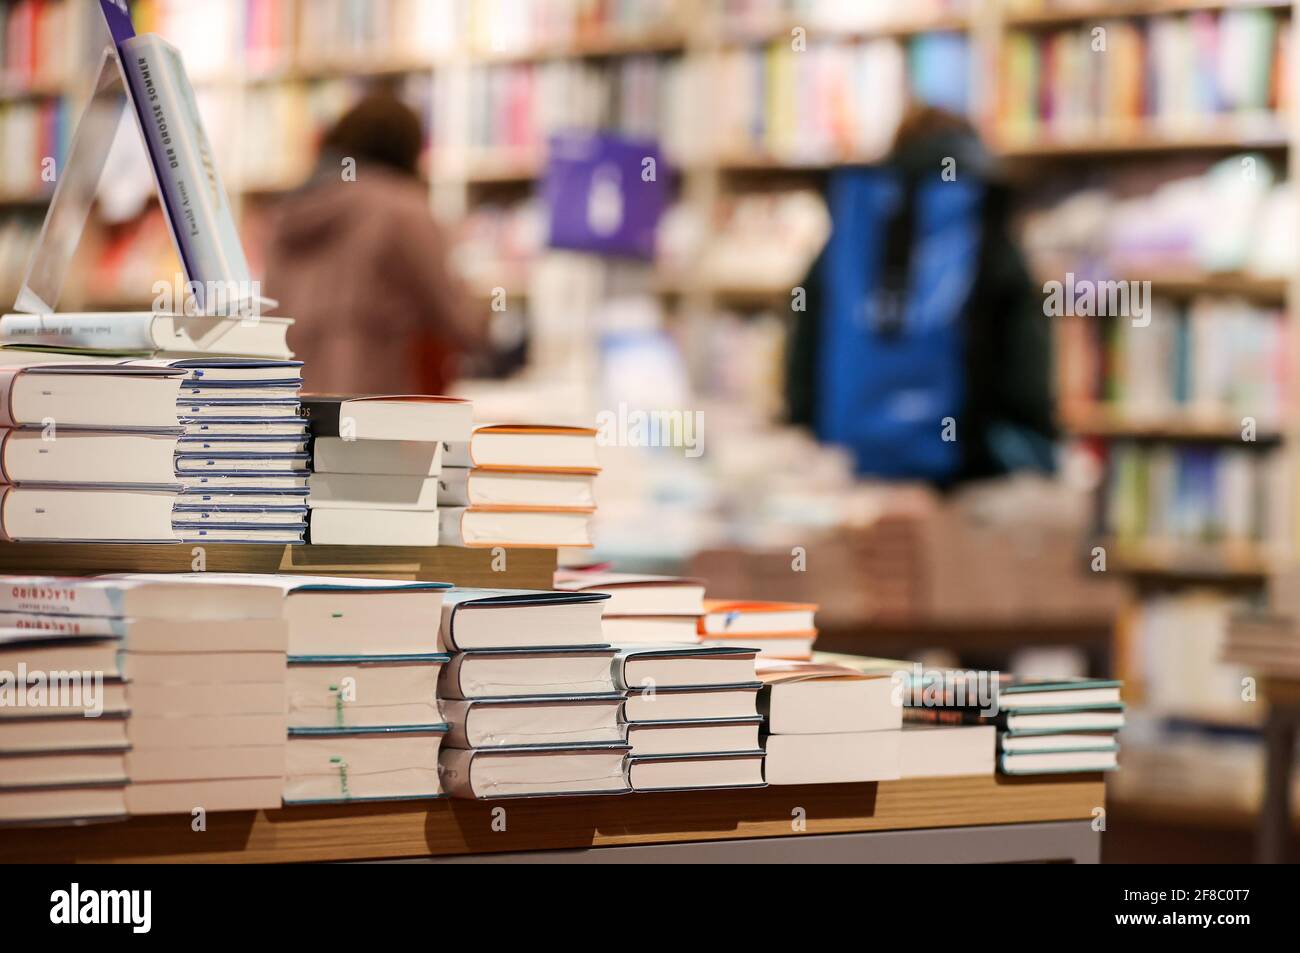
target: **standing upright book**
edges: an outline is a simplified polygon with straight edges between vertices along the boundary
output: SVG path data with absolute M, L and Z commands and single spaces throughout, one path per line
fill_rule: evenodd
M 100 0 L 100 6 L 112 36 L 133 110 L 151 162 L 161 200 L 184 271 L 196 293 L 198 310 L 207 313 L 241 314 L 255 304 L 242 293 L 252 288 L 251 275 L 226 194 L 179 51 L 155 34 L 137 34 L 125 5 L 111 0 Z M 232 301 L 218 302 L 204 297 L 209 289 L 239 289 Z

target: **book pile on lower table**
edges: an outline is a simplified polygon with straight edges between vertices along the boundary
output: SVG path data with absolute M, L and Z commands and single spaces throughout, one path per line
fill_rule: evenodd
M 606 639 L 613 645 L 684 644 L 755 646 L 760 657 L 809 660 L 817 634 L 814 619 L 817 606 L 813 604 L 770 601 L 705 599 L 706 586 L 702 580 L 680 577 L 612 572 L 603 566 L 562 568 L 555 573 L 555 588 L 570 591 L 598 591 L 610 594 L 603 621 Z
M 305 426 L 297 414 L 301 362 L 214 358 L 129 360 L 90 353 L 57 359 L 59 353 L 7 347 L 0 354 L 0 374 L 10 382 L 0 405 L 0 472 L 6 485 L 0 509 L 0 539 L 135 542 L 199 541 L 301 543 L 305 528 L 306 465 Z
M 309 462 L 305 421 L 299 416 L 302 361 L 207 358 L 170 361 L 170 366 L 189 372 L 181 387 L 178 409 L 182 431 L 175 460 L 176 478 L 183 490 L 174 507 L 173 528 L 181 541 L 298 544 L 306 540 L 306 499 Z
M 591 520 L 595 507 L 594 480 L 599 471 L 596 447 L 597 430 L 577 427 L 493 424 L 476 426 L 468 436 L 445 442 L 440 486 L 440 539 L 444 545 L 488 547 L 503 546 L 585 547 L 592 545 Z
M 615 651 L 604 642 L 599 622 L 604 595 L 547 591 L 518 591 L 456 588 L 447 593 L 442 613 L 441 638 L 452 655 L 439 680 L 439 696 L 452 733 L 440 755 L 444 787 L 453 797 L 498 798 L 546 795 L 617 794 L 629 791 L 624 761 L 628 750 L 620 719 L 623 697 L 615 688 L 611 665 Z
M 919 665 L 911 661 L 823 652 L 817 652 L 813 659 L 814 666 L 829 668 L 828 678 L 845 670 L 873 678 L 886 678 L 889 685 L 889 705 L 902 721 L 899 739 L 899 777 L 906 779 L 990 775 L 996 772 L 997 740 L 996 728 L 993 724 L 962 723 L 960 719 L 948 718 L 941 722 L 909 720 L 908 694 L 918 679 Z M 881 700 L 878 688 L 875 703 L 879 717 L 887 717 L 880 708 Z M 798 671 L 797 663 L 788 663 L 792 674 Z M 773 662 L 774 672 L 781 672 L 780 663 Z
M 618 647 L 614 665 L 615 686 L 627 694 L 624 713 L 629 750 L 628 777 L 633 791 L 644 791 L 763 786 L 763 753 L 759 738 L 762 721 L 755 706 L 759 683 L 755 676 L 755 650 L 739 646 L 653 645 Z
M 448 657 L 439 651 L 438 635 L 445 584 L 360 578 L 276 575 L 264 578 L 283 593 L 288 630 L 289 666 L 287 680 L 288 740 L 283 795 L 285 804 L 367 800 L 390 800 L 438 797 L 442 792 L 438 769 L 438 752 L 447 730 L 437 700 L 437 678 Z
M 0 622 L 21 637 L 12 641 L 0 669 L 22 673 L 11 688 L 30 697 L 43 684 L 42 702 L 0 717 L 0 820 L 26 820 L 219 810 L 245 810 L 278 806 L 285 761 L 285 625 L 278 591 L 215 575 L 210 578 L 116 578 L 6 577 L 0 588 Z
M 996 726 L 999 753 L 998 770 L 1009 775 L 1095 772 L 1113 770 L 1118 766 L 1117 734 L 1124 724 L 1124 705 L 1120 697 L 1121 683 L 1115 680 L 1038 678 L 983 672 L 934 672 L 912 680 L 904 694 L 907 721 L 923 724 Z
M 756 672 L 763 685 L 759 705 L 764 721 L 765 778 L 769 784 L 851 783 L 902 778 L 902 710 L 894 691 L 894 680 L 886 673 L 867 674 L 843 665 L 769 659 L 759 659 Z M 987 748 L 992 755 L 992 737 Z
M 72 360 L 54 361 L 49 353 L 4 350 L 0 355 L 0 532 L 0 540 L 68 540 L 173 542 L 172 511 L 178 488 L 173 464 L 179 435 L 177 403 L 185 370 L 153 366 L 145 367 Z
M 442 472 L 444 441 L 468 439 L 472 424 L 472 407 L 468 401 L 438 396 L 311 396 L 303 404 L 313 434 L 313 473 L 310 479 L 311 541 L 317 544 L 431 546 L 439 545 L 439 477 Z
M 607 593 L 609 597 L 602 619 L 602 627 L 606 640 L 615 645 L 680 644 L 697 642 L 699 618 L 704 614 L 705 584 L 699 580 L 668 576 L 635 574 L 606 571 L 602 565 L 597 567 L 558 569 L 555 574 L 555 588 L 566 591 Z
M 815 620 L 816 604 L 747 600 L 742 602 L 707 598 L 699 624 L 699 639 L 705 645 L 748 644 L 758 647 L 760 657 L 793 660 L 811 660 L 817 635 Z

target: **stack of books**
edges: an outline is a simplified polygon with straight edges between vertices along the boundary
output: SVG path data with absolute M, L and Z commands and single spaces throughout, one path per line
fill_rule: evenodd
M 174 510 L 173 528 L 183 542 L 237 542 L 296 545 L 305 541 L 308 465 L 306 426 L 298 413 L 302 362 L 286 360 L 259 360 L 228 358 L 171 360 L 168 366 L 189 372 L 181 386 L 178 410 L 182 429 L 175 458 L 176 478 L 183 488 Z
M 736 646 L 654 645 L 618 647 L 613 670 L 617 688 L 627 693 L 623 714 L 629 751 L 628 778 L 633 791 L 675 790 L 764 786 L 763 751 L 760 742 L 761 719 L 755 706 L 759 683 L 755 676 L 755 649 Z
M 0 355 L 0 540 L 35 540 L 173 542 L 172 509 L 179 490 L 173 467 L 178 438 L 177 400 L 185 371 L 155 366 L 126 366 L 74 360 L 50 361 L 50 356 L 6 351 Z
M 48 710 L 32 704 L 33 720 L 4 725 L 4 748 L 25 751 L 26 782 L 47 785 L 43 805 L 28 798 L 3 799 L 6 814 L 57 817 L 190 812 L 198 805 L 208 810 L 242 810 L 277 807 L 285 756 L 285 624 L 279 592 L 223 574 L 88 578 L 6 577 L 0 591 L 3 624 L 29 637 L 15 646 L 13 662 L 20 664 L 29 701 L 38 698 L 33 689 L 42 682 L 59 691 L 43 696 Z M 63 696 L 79 687 L 80 702 Z M 84 704 L 91 695 L 99 697 L 93 708 Z
M 1289 679 L 1300 678 L 1300 640 L 1297 636 L 1296 617 L 1286 612 L 1240 612 L 1230 617 L 1223 652 L 1224 660 L 1263 674 Z M 1281 609 L 1285 603 L 1294 602 L 1293 597 L 1277 600 Z M 1283 577 L 1288 584 L 1295 581 Z M 1280 587 L 1274 582 L 1275 591 Z
M 116 638 L 85 634 L 79 621 L 54 619 L 44 628 L 13 628 L 15 621 L 7 611 L 0 630 L 0 671 L 8 676 L 4 690 L 5 705 L 0 706 L 0 823 L 28 823 L 126 816 L 127 754 L 128 749 L 125 689 L 118 663 Z M 62 693 L 46 682 L 46 672 L 90 673 L 89 679 L 66 677 Z
M 1053 679 L 979 673 L 936 673 L 904 691 L 906 720 L 923 724 L 990 725 L 997 726 L 998 768 L 1002 774 L 1015 775 L 1108 771 L 1118 767 L 1117 733 L 1124 724 L 1124 705 L 1120 698 L 1121 682 L 1114 680 L 1084 679 Z
M 15 380 L 26 380 L 17 393 L 16 417 L 0 409 L 4 438 L 0 459 L 15 465 L 5 482 L 28 488 L 21 496 L 74 485 L 84 492 L 148 491 L 149 499 L 112 497 L 120 506 L 103 506 L 98 519 L 78 524 L 80 499 L 63 495 L 51 498 L 43 536 L 20 524 L 21 539 L 302 543 L 305 533 L 308 453 L 298 401 L 302 362 L 285 359 L 288 320 L 124 313 L 120 314 L 6 315 L 0 319 L 0 363 Z M 170 533 L 136 517 L 162 508 L 161 493 L 172 493 Z M 26 395 L 40 383 L 59 382 L 59 389 L 41 388 L 36 401 Z M 171 406 L 165 408 L 162 393 L 170 388 Z M 150 376 L 160 381 L 151 389 L 142 381 Z M 84 497 L 86 504 L 97 504 L 103 497 Z M 120 523 L 119 535 L 105 534 Z
M 996 727 L 989 724 L 927 723 L 907 720 L 906 692 L 915 680 L 917 662 L 903 660 L 818 652 L 813 660 L 817 665 L 850 670 L 867 676 L 888 678 L 892 694 L 890 703 L 902 716 L 899 775 L 902 779 L 982 775 L 990 775 L 996 772 Z
M 599 469 L 596 448 L 597 431 L 589 428 L 521 425 L 484 425 L 475 427 L 467 437 L 445 442 L 439 488 L 441 542 L 445 545 L 476 547 L 591 547 L 591 519 L 595 509 L 594 482 Z
M 707 599 L 704 603 L 704 612 L 699 621 L 699 639 L 705 645 L 725 645 L 740 642 L 758 647 L 760 657 L 793 660 L 810 660 L 817 635 L 814 620 L 817 604 L 762 601 L 734 601 Z
M 435 546 L 439 544 L 439 477 L 443 467 L 443 443 L 467 439 L 472 426 L 472 406 L 468 401 L 437 396 L 311 396 L 302 401 L 314 439 L 309 501 L 312 543 L 320 544 Z
M 447 730 L 437 700 L 437 679 L 448 656 L 440 652 L 438 634 L 446 583 L 339 577 L 276 575 L 261 578 L 283 595 L 288 631 L 287 715 L 288 739 L 283 792 L 284 803 L 303 803 L 441 797 L 437 754 Z
M 756 673 L 764 685 L 758 700 L 764 723 L 765 779 L 775 785 L 863 782 L 896 779 L 902 776 L 902 708 L 895 696 L 893 680 L 885 673 L 867 674 L 847 665 L 759 659 Z
M 442 611 L 441 638 L 452 655 L 439 680 L 439 696 L 452 733 L 439 756 L 445 790 L 454 797 L 485 799 L 545 795 L 616 794 L 629 791 L 625 763 L 628 750 L 620 717 L 624 698 L 615 686 L 612 667 L 615 651 L 604 642 L 600 622 L 603 594 L 457 588 L 447 593 Z
M 608 593 L 609 598 L 605 605 L 602 626 L 606 641 L 614 645 L 676 644 L 697 642 L 698 619 L 703 615 L 705 586 L 703 581 L 678 577 L 623 573 L 581 568 L 556 570 L 555 587 L 563 591 Z

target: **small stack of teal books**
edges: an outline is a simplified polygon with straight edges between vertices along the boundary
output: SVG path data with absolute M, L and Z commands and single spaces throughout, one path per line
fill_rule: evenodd
M 1120 697 L 1121 681 L 1075 678 L 1059 679 L 977 672 L 973 673 L 942 673 L 945 678 L 928 682 L 924 689 L 911 691 L 903 717 L 910 722 L 949 724 L 994 724 L 998 730 L 998 769 L 1002 774 L 1019 775 L 1108 771 L 1119 767 L 1117 734 L 1124 723 L 1124 705 Z

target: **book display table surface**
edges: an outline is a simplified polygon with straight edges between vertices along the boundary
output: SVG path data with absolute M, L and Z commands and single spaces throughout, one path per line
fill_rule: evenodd
M 466 587 L 551 589 L 557 557 L 554 549 L 492 549 L 445 547 L 386 547 L 368 546 L 208 544 L 0 543 L 0 573 L 78 575 L 130 572 L 190 572 L 195 571 L 348 575 L 448 582 Z
M 206 817 L 206 830 L 194 832 L 190 815 L 164 815 L 74 827 L 18 828 L 0 831 L 0 862 L 299 862 L 417 858 L 599 860 L 620 855 L 626 859 L 735 861 L 843 859 L 908 860 L 1097 860 L 1101 835 L 1092 831 L 1091 822 L 1104 803 L 1104 784 L 1099 774 L 1023 778 L 980 776 L 829 785 L 589 797 L 475 801 L 449 799 L 287 807 L 273 811 L 216 813 Z

